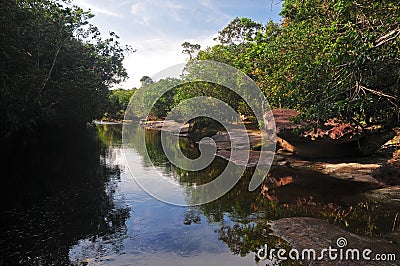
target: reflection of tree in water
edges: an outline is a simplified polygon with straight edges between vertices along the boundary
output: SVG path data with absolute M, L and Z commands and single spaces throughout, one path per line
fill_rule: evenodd
M 235 254 L 246 256 L 251 252 L 255 252 L 265 244 L 272 248 L 277 248 L 288 245 L 284 241 L 270 235 L 268 221 L 276 220 L 287 217 L 314 217 L 326 220 L 339 225 L 351 232 L 364 235 L 381 235 L 390 232 L 396 215 L 396 209 L 388 209 L 376 203 L 366 201 L 362 196 L 356 198 L 355 194 L 367 190 L 365 185 L 331 178 L 327 176 L 316 176 L 316 172 L 308 171 L 302 172 L 294 169 L 278 168 L 272 169 L 262 186 L 253 192 L 248 192 L 248 185 L 251 178 L 253 169 L 248 168 L 236 186 L 226 194 L 217 200 L 200 206 L 200 212 L 205 215 L 209 223 L 219 223 L 221 227 L 218 231 L 219 237 L 230 249 Z M 210 167 L 221 166 L 218 158 Z M 211 171 L 206 169 L 197 173 L 201 176 Z M 286 265 L 291 265 L 297 263 L 288 261 Z
M 159 131 L 151 130 L 146 130 L 142 127 L 133 125 L 128 132 L 128 129 L 125 136 L 130 145 L 144 158 L 144 166 L 154 166 L 159 168 L 165 174 L 176 180 L 188 179 L 188 171 L 176 167 L 170 163 L 163 150 L 161 139 L 161 134 Z M 179 147 L 175 146 L 174 145 L 170 137 L 167 135 L 165 143 L 170 151 L 175 151 L 176 154 L 179 148 L 183 153 L 186 156 L 193 159 L 198 157 L 199 153 L 196 144 L 185 138 L 181 138 L 179 142 Z M 147 153 L 151 161 L 147 161 L 146 153 Z
M 234 188 L 225 195 L 217 200 L 199 207 L 202 213 L 212 222 L 220 222 L 219 239 L 226 243 L 233 253 L 243 256 L 256 251 L 265 244 L 272 248 L 288 245 L 279 239 L 270 235 L 268 221 L 276 220 L 287 217 L 314 217 L 323 219 L 339 225 L 347 230 L 358 234 L 379 236 L 390 232 L 396 217 L 396 209 L 385 207 L 377 203 L 369 202 L 362 198 L 354 196 L 365 189 L 362 184 L 333 179 L 322 179 L 330 177 L 316 177 L 314 172 L 308 171 L 302 173 L 294 169 L 273 169 L 260 188 L 253 192 L 247 190 L 252 170 L 248 168 L 243 177 Z M 309 175 L 310 180 L 300 180 L 303 174 Z M 351 196 L 353 201 L 345 203 L 346 196 Z M 341 191 L 332 192 L 337 189 L 341 186 Z M 325 184 L 325 188 L 319 187 Z M 289 264 L 296 262 L 285 262 Z
M 281 249 L 290 250 L 288 243 L 275 236 L 271 237 L 269 227 L 262 219 L 257 222 L 248 222 L 246 223 L 236 222 L 232 225 L 225 225 L 223 221 L 221 224 L 221 228 L 217 231 L 219 235 L 220 240 L 227 244 L 232 253 L 244 257 L 253 252 L 255 261 L 259 263 L 260 259 L 256 255 L 257 251 L 262 247 L 267 245 L 269 250 L 274 249 Z M 288 260 L 288 261 L 282 262 L 278 265 L 300 265 L 297 262 Z
M 45 265 L 66 265 L 69 261 L 69 249 L 80 239 L 91 237 L 94 242 L 97 238 L 107 238 L 124 230 L 125 222 L 129 215 L 129 210 L 122 206 L 116 206 L 113 201 L 115 186 L 114 181 L 119 178 L 119 168 L 111 168 L 102 163 L 101 157 L 106 155 L 106 149 L 97 141 L 93 130 L 59 130 L 49 129 L 36 137 L 31 145 L 11 145 L 5 149 L 14 156 L 8 157 L 6 162 L 7 168 L 3 169 L 4 177 L 2 181 L 1 208 L 2 216 L 0 232 L 1 237 L 0 244 L 1 251 L 0 262 L 9 265 L 23 264 L 28 265 L 36 264 Z
M 120 147 L 122 143 L 122 124 L 99 124 L 96 126 L 97 130 L 97 136 L 100 140 L 105 146 L 116 146 Z
M 199 206 L 200 212 L 205 215 L 209 223 L 219 223 L 220 228 L 215 232 L 219 234 L 219 239 L 224 242 L 228 246 L 232 253 L 242 256 L 246 256 L 252 252 L 257 252 L 258 249 L 266 244 L 271 248 L 288 248 L 287 243 L 276 237 L 271 236 L 269 226 L 266 222 L 276 219 L 282 215 L 279 208 L 274 201 L 273 203 L 261 195 L 260 188 L 252 192 L 248 192 L 248 186 L 252 176 L 254 169 L 247 168 L 243 176 L 232 190 L 217 200 L 203 205 Z M 258 257 L 254 256 L 254 260 L 258 261 Z M 215 163 L 222 164 L 224 160 Z M 291 265 L 288 261 L 286 265 Z
M 189 207 L 189 209 L 185 212 L 184 217 L 184 222 L 182 222 L 186 225 L 189 225 L 193 223 L 197 224 L 201 223 L 201 219 L 198 208 L 193 207 Z
M 383 206 L 377 203 L 369 202 L 364 197 L 355 195 L 369 189 L 367 185 L 336 179 L 310 171 L 306 171 L 285 167 L 274 167 L 260 188 L 252 192 L 248 192 L 248 185 L 254 169 L 248 168 L 234 188 L 217 200 L 200 206 L 190 208 L 185 215 L 184 224 L 194 224 L 199 214 L 203 214 L 209 223 L 217 223 L 221 226 L 217 232 L 221 241 L 225 243 L 233 253 L 243 256 L 257 251 L 259 247 L 267 243 L 269 247 L 278 247 L 288 245 L 278 238 L 269 235 L 270 231 L 267 222 L 287 217 L 314 217 L 326 220 L 339 225 L 351 232 L 364 235 L 381 235 L 390 232 L 396 215 L 396 209 Z M 200 171 L 187 171 L 176 167 L 168 163 L 161 146 L 159 132 L 148 131 L 146 138 L 146 145 L 151 158 L 156 166 L 160 166 L 162 171 L 187 186 L 205 184 L 217 177 L 226 167 L 227 161 L 217 157 L 211 165 Z M 189 144 L 180 146 L 184 154 L 194 153 L 198 157 L 198 151 L 194 150 Z M 188 202 L 201 195 L 194 194 L 188 189 L 187 198 Z M 184 139 L 180 143 L 189 143 Z M 297 262 L 285 262 L 289 265 Z

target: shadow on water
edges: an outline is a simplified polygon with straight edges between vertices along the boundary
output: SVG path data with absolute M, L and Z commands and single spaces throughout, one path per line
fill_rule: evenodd
M 254 168 L 247 168 L 241 179 L 232 190 L 217 200 L 200 206 L 190 208 L 185 215 L 184 224 L 188 225 L 200 223 L 203 215 L 209 224 L 219 224 L 219 229 L 215 231 L 219 236 L 219 240 L 225 243 L 233 253 L 245 257 L 267 243 L 272 247 L 281 247 L 288 244 L 283 241 L 270 235 L 268 222 L 287 217 L 313 217 L 325 220 L 355 234 L 378 237 L 390 233 L 392 229 L 400 224 L 396 218 L 399 210 L 384 203 L 373 202 L 365 196 L 365 192 L 377 187 L 366 183 L 338 179 L 312 170 L 301 170 L 283 166 L 277 166 L 272 168 L 261 187 L 252 192 L 248 192 L 248 185 L 251 179 Z M 170 164 L 164 154 L 160 142 L 160 133 L 155 131 L 147 131 L 145 144 L 151 159 L 156 166 L 167 175 L 185 185 L 203 184 L 209 182 L 219 175 L 227 165 L 226 161 L 217 156 L 210 166 L 200 171 L 187 171 Z M 183 137 L 180 141 L 180 147 L 184 153 L 199 155 L 195 146 Z M 191 202 L 191 198 L 200 196 L 187 193 L 187 201 Z M 144 150 L 143 146 L 137 149 Z
M 48 130 L 30 148 L 14 146 L 2 152 L 8 155 L 3 162 L 0 236 L 0 265 L 68 265 L 72 257 L 79 261 L 89 257 L 107 264 L 118 265 L 120 261 L 128 265 L 155 265 L 154 261 L 169 265 L 186 262 L 190 265 L 201 265 L 208 260 L 213 266 L 217 255 L 220 262 L 232 261 L 231 265 L 254 265 L 258 263 L 254 252 L 267 243 L 269 247 L 288 248 L 288 243 L 272 235 L 267 222 L 287 217 L 316 217 L 326 220 L 356 234 L 374 236 L 381 236 L 391 231 L 397 210 L 381 203 L 371 202 L 363 194 L 372 187 L 366 184 L 340 180 L 312 171 L 301 171 L 286 167 L 273 167 L 261 187 L 252 192 L 247 191 L 254 168 L 247 168 L 242 177 L 232 190 L 217 200 L 200 206 L 183 208 L 159 202 L 139 190 L 132 191 L 132 183 L 122 180 L 127 174 L 116 157 L 121 148 L 121 125 L 99 125 L 84 131 Z M 207 183 L 217 177 L 227 165 L 227 161 L 218 157 L 207 167 L 200 171 L 189 171 L 178 168 L 169 162 L 162 149 L 159 131 L 146 131 L 138 125 L 129 137 L 130 143 L 139 156 L 136 167 L 145 168 L 153 164 L 162 174 L 185 187 Z M 199 154 L 196 144 L 182 138 L 178 148 L 190 158 L 196 158 Z M 199 196 L 188 191 L 183 190 L 187 202 Z M 151 161 L 146 161 L 144 154 L 147 150 Z M 172 145 L 167 136 L 165 145 Z M 297 262 L 286 262 L 287 266 Z
M 2 152 L 7 155 L 3 163 L 1 184 L 2 190 L 1 197 L 0 252 L 0 264 L 9 265 L 64 265 L 69 263 L 68 255 L 70 247 L 80 239 L 90 237 L 94 239 L 117 234 L 123 234 L 125 227 L 125 221 L 129 215 L 129 209 L 114 205 L 113 198 L 116 183 L 119 178 L 119 168 L 107 166 L 104 162 L 107 155 L 107 150 L 104 143 L 113 138 L 113 134 L 98 134 L 94 128 L 87 129 L 64 129 L 60 130 L 50 129 L 44 131 L 33 141 L 28 145 L 12 145 Z M 118 248 L 118 242 L 113 244 Z

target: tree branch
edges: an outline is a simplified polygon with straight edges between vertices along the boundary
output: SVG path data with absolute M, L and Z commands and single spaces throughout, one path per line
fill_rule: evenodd
M 376 95 L 385 97 L 391 99 L 395 100 L 396 102 L 398 99 L 396 97 L 386 94 L 382 92 L 367 88 L 361 85 L 359 85 L 359 88 L 366 91 L 370 92 Z
M 398 28 L 381 37 L 380 37 L 375 41 L 378 42 L 374 47 L 375 48 L 380 46 L 392 40 L 397 38 L 400 34 L 400 28 Z M 396 33 L 396 32 L 398 33 L 394 36 L 393 37 L 392 35 Z M 392 37 L 390 37 L 391 35 Z M 389 37 L 391 38 L 388 38 Z
M 39 95 L 41 95 L 50 78 L 54 68 L 58 55 L 61 49 L 64 45 L 65 41 L 69 38 L 68 37 L 63 40 L 58 48 L 57 48 L 56 52 L 52 61 L 52 64 L 48 73 L 44 81 L 43 80 L 43 84 L 39 91 Z

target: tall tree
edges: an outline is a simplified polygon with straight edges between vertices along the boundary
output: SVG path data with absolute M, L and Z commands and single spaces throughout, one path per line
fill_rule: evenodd
M 293 0 L 285 2 L 282 13 L 284 17 L 283 33 L 279 41 L 280 50 L 284 57 L 290 57 L 291 62 L 286 67 L 286 80 L 281 86 L 286 86 L 286 90 L 298 103 L 298 108 L 306 114 L 309 119 L 323 122 L 330 118 L 334 117 L 361 125 L 369 125 L 375 123 L 383 125 L 399 122 L 400 68 L 399 54 L 400 48 L 400 9 L 396 1 L 385 1 L 373 2 L 361 0 L 355 1 L 346 0 L 328 1 L 324 0 L 302 1 Z M 280 69 L 285 69 L 284 65 L 280 64 Z
M 241 18 L 235 17 L 223 30 L 219 31 L 219 35 L 213 40 L 218 40 L 221 44 L 243 43 L 249 41 L 253 41 L 257 35 L 261 33 L 263 29 L 263 25 L 250 19 L 245 17 Z
M 108 87 L 126 78 L 127 74 L 122 64 L 124 52 L 130 48 L 121 46 L 115 33 L 111 33 L 109 38 L 103 39 L 95 26 L 89 24 L 87 20 L 94 16 L 67 2 L 46 0 L 31 1 L 19 0 L 6 0 L 0 2 L 0 22 L 3 26 L 0 38 L 0 53 L 2 58 L 0 66 L 1 85 L 0 94 L 0 137 L 6 137 L 21 130 L 33 129 L 40 124 L 49 122 L 81 124 L 102 115 L 102 107 L 106 106 L 108 95 Z
M 265 94 L 272 107 L 284 107 L 296 109 L 302 113 L 304 119 L 310 122 L 322 124 L 331 118 L 337 118 L 364 127 L 375 125 L 392 127 L 400 123 L 400 63 L 399 59 L 400 45 L 400 8 L 395 0 L 372 2 L 364 0 L 337 0 L 333 1 L 323 0 L 288 0 L 284 2 L 282 13 L 283 21 L 279 24 L 271 22 L 261 28 L 257 23 L 236 18 L 219 33 L 218 39 L 221 43 L 198 52 L 197 58 L 214 60 L 226 63 L 242 70 L 256 81 Z
M 199 50 L 200 50 L 201 46 L 198 44 L 192 44 L 189 42 L 185 42 L 181 44 L 182 48 L 183 48 L 182 53 L 190 55 L 189 56 L 189 60 L 192 60 L 196 55 Z

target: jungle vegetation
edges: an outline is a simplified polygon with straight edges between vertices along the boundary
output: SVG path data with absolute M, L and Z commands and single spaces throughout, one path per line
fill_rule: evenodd
M 271 21 L 265 25 L 246 18 L 235 18 L 219 32 L 216 45 L 202 49 L 199 44 L 182 43 L 183 53 L 188 54 L 190 60 L 212 60 L 228 64 L 241 70 L 254 80 L 266 96 L 271 108 L 290 108 L 301 112 L 300 119 L 320 126 L 331 118 L 363 128 L 390 128 L 400 125 L 400 55 L 400 9 L 397 1 L 393 0 L 382 1 L 350 0 L 285 0 L 281 14 L 282 19 L 279 23 Z M 200 96 L 213 96 L 228 103 L 239 112 L 247 115 L 249 112 L 241 99 L 225 92 L 225 88 L 214 86 L 193 84 L 179 87 L 175 92 L 175 96 L 166 98 L 170 109 L 188 97 Z
M 302 113 L 299 119 L 321 125 L 331 118 L 362 127 L 394 127 L 400 124 L 400 55 L 400 9 L 396 0 L 377 1 L 355 0 L 286 0 L 283 4 L 280 23 L 271 21 L 264 25 L 247 18 L 235 18 L 217 34 L 216 45 L 202 49 L 200 45 L 184 42 L 182 47 L 189 60 L 213 60 L 228 64 L 241 70 L 254 80 L 263 92 L 272 108 L 292 108 Z M 0 137 L 4 139 L 18 132 L 31 131 L 43 124 L 83 124 L 97 118 L 122 119 L 130 97 L 139 90 L 109 90 L 128 76 L 122 63 L 125 52 L 134 50 L 120 44 L 117 35 L 111 31 L 109 38 L 104 38 L 97 28 L 88 22 L 93 14 L 71 4 L 69 0 L 5 0 L 0 3 L 0 21 L 3 26 L 0 37 L 1 64 L 0 111 Z M 251 116 L 251 112 L 242 99 L 222 86 L 193 83 L 176 87 L 161 97 L 152 110 L 152 117 L 165 117 L 173 107 L 186 99 L 196 96 L 212 96 L 228 103 L 241 114 Z M 171 85 L 172 80 L 153 81 L 143 76 L 142 87 L 154 88 Z M 146 104 L 146 94 L 140 104 Z
M 110 88 L 128 77 L 122 63 L 125 52 L 134 51 L 130 47 L 121 45 L 115 32 L 110 32 L 109 37 L 104 38 L 97 28 L 88 21 L 93 15 L 79 7 L 74 5 L 68 0 L 5 0 L 0 2 L 0 22 L 2 26 L 0 36 L 0 54 L 1 58 L 0 69 L 1 84 L 0 89 L 0 138 L 5 139 L 22 132 L 34 132 L 43 125 L 50 124 L 59 126 L 74 125 L 84 125 L 96 118 L 100 118 L 104 113 L 109 101 Z

